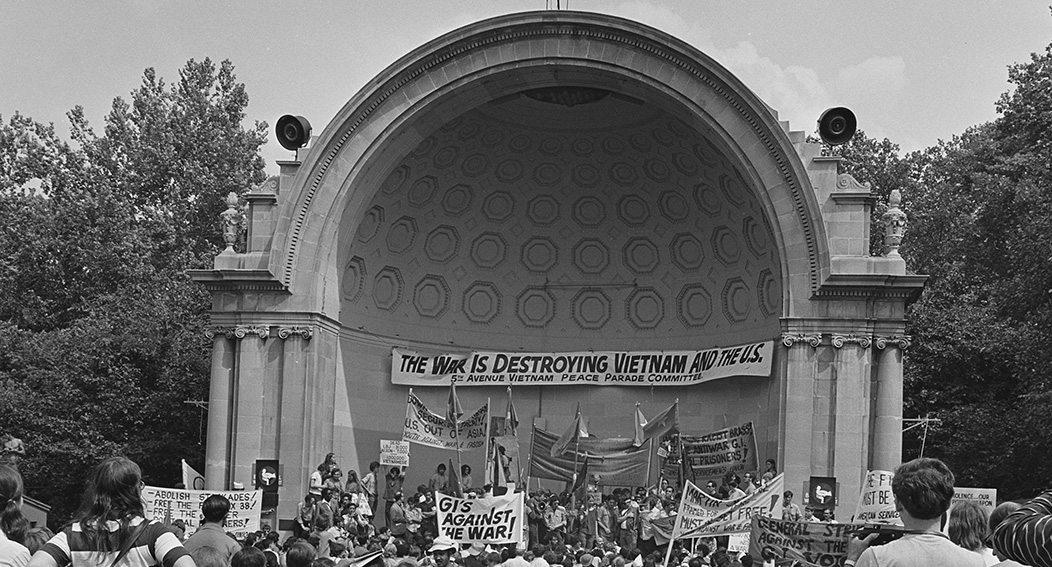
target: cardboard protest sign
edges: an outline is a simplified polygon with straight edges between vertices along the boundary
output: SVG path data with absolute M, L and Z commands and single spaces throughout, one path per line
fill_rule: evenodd
M 751 495 L 735 501 L 721 500 L 711 496 L 692 483 L 688 481 L 682 497 L 679 509 L 676 515 L 654 521 L 655 541 L 660 545 L 674 537 L 680 539 L 747 533 L 751 527 L 752 516 L 764 516 L 782 518 L 782 495 L 784 491 L 784 477 L 780 474 L 763 488 Z
M 888 471 L 877 470 L 869 471 L 863 484 L 854 518 L 854 522 L 891 524 L 902 525 L 899 515 L 895 508 L 895 502 L 891 486 L 893 473 Z
M 847 544 L 849 539 L 865 526 L 861 524 L 832 524 L 816 522 L 797 522 L 757 516 L 752 518 L 749 554 L 756 561 L 773 561 L 778 564 L 796 561 L 798 565 L 816 567 L 842 566 L 847 556 Z
M 739 426 L 724 429 L 700 436 L 680 435 L 679 439 L 681 450 L 684 470 L 688 478 L 697 484 L 704 480 L 718 478 L 729 472 L 758 469 L 758 461 L 753 423 L 748 422 Z
M 380 440 L 380 464 L 386 466 L 396 466 L 404 468 L 409 466 L 409 441 L 387 440 Z
M 488 405 L 484 405 L 466 419 L 458 421 L 456 426 L 444 416 L 436 414 L 428 409 L 419 398 L 409 391 L 406 414 L 403 431 L 403 440 L 437 448 L 457 450 L 468 450 L 484 448 L 486 439 L 486 432 L 489 409 Z
M 523 527 L 525 523 L 524 493 L 519 492 L 501 496 L 467 499 L 457 498 L 436 492 L 437 521 L 440 534 L 448 536 L 458 543 L 489 543 L 494 544 L 521 543 L 523 539 Z
M 160 521 L 173 521 L 181 518 L 187 525 L 186 535 L 192 534 L 198 527 L 201 517 L 201 505 L 210 495 L 217 494 L 224 496 L 230 501 L 231 507 L 226 520 L 226 530 L 232 532 L 239 538 L 243 538 L 248 534 L 259 530 L 262 505 L 262 490 L 246 491 L 215 491 L 183 490 L 145 486 L 142 491 L 145 508 L 145 517 Z
M 988 512 L 997 506 L 997 489 L 955 487 L 955 493 L 950 506 L 962 501 L 971 501 L 976 503 L 985 508 L 989 508 Z
M 774 342 L 767 341 L 698 351 L 597 351 L 552 353 L 486 352 L 427 354 L 396 348 L 392 350 L 392 384 L 415 386 L 449 386 L 454 379 L 458 386 L 520 385 L 663 386 L 685 386 L 722 378 L 741 376 L 770 376 Z

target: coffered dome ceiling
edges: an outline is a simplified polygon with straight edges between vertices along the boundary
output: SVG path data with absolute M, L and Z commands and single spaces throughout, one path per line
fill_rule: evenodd
M 353 239 L 343 239 L 342 324 L 375 334 L 464 347 L 563 351 L 594 349 L 689 349 L 768 339 L 778 334 L 782 292 L 779 254 L 758 200 L 731 162 L 709 139 L 718 139 L 643 101 L 596 89 L 551 88 L 524 92 L 468 110 L 430 134 L 392 170 L 376 190 Z

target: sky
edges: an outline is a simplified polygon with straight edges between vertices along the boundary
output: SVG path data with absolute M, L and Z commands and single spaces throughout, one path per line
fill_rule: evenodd
M 451 30 L 485 18 L 555 6 L 556 0 L 407 0 L 363 1 L 113 0 L 90 2 L 42 0 L 0 0 L 0 115 L 5 121 L 16 111 L 68 133 L 67 110 L 81 104 L 90 122 L 99 130 L 114 97 L 125 97 L 140 84 L 144 68 L 153 67 L 170 85 L 188 59 L 231 60 L 250 97 L 248 119 L 273 125 L 282 114 L 307 116 L 317 135 L 367 81 L 409 51 Z M 648 24 L 688 42 L 731 70 L 796 130 L 813 131 L 819 114 L 828 107 L 848 106 L 868 136 L 889 139 L 906 151 L 923 149 L 996 117 L 995 102 L 1008 89 L 1007 67 L 1041 51 L 1052 41 L 1052 19 L 1048 0 L 874 0 L 860 1 L 640 0 L 634 1 L 560 0 L 562 8 L 620 16 Z M 277 173 L 275 161 L 290 158 L 271 136 L 263 151 L 269 173 Z

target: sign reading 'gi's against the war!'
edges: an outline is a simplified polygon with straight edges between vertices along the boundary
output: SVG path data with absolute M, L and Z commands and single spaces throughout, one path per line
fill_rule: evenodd
M 487 385 L 559 385 L 682 386 L 735 376 L 768 376 L 771 371 L 773 341 L 696 351 L 594 351 L 559 353 L 487 352 L 428 354 L 395 348 L 392 352 L 392 384 L 412 386 L 448 386 L 454 379 L 458 386 Z

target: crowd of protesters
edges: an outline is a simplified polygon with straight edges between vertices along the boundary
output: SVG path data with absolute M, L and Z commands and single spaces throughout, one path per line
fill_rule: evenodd
M 531 491 L 526 499 L 528 536 L 522 545 L 460 545 L 437 531 L 435 494 L 441 492 L 472 499 L 489 495 L 490 486 L 474 487 L 470 467 L 462 466 L 459 475 L 439 465 L 426 485 L 420 485 L 408 497 L 403 489 L 404 471 L 392 466 L 384 474 L 376 461 L 362 477 L 349 470 L 345 480 L 331 453 L 311 476 L 308 493 L 296 519 L 294 533 L 284 540 L 267 525 L 238 542 L 223 526 L 231 505 L 223 495 L 212 495 L 202 503 L 200 526 L 187 538 L 178 522 L 170 526 L 145 518 L 140 467 L 124 457 L 108 458 L 93 468 L 86 482 L 82 503 L 72 522 L 56 535 L 42 527 L 31 528 L 21 510 L 24 486 L 16 468 L 0 464 L 0 567 L 325 567 L 655 567 L 666 564 L 687 567 L 752 565 L 754 558 L 728 551 L 723 538 L 668 543 L 656 536 L 655 522 L 676 513 L 677 489 L 664 483 L 649 489 L 616 488 L 605 495 L 597 477 L 588 480 L 581 491 Z M 1023 506 L 1009 502 L 997 507 L 988 518 L 984 508 L 966 501 L 949 508 L 953 493 L 953 474 L 936 459 L 916 459 L 897 468 L 891 486 L 906 530 L 895 541 L 877 546 L 877 534 L 851 540 L 845 565 L 1052 566 L 1052 490 Z M 704 487 L 707 492 L 725 500 L 741 499 L 763 487 L 775 474 L 773 461 L 762 474 L 729 475 Z M 782 508 L 787 520 L 806 520 L 788 491 Z M 384 501 L 383 518 L 376 517 L 380 498 Z

